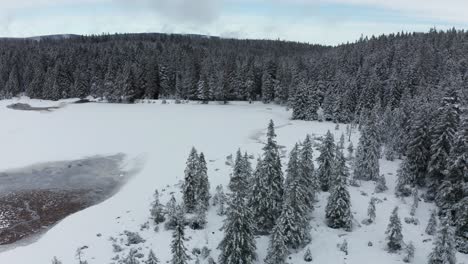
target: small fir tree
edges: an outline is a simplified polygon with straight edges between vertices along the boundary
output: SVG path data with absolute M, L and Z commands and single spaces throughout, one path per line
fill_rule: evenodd
M 437 234 L 437 237 L 434 243 L 434 247 L 432 251 L 429 256 L 428 264 L 456 264 L 456 254 L 454 232 L 453 227 L 450 226 L 448 218 L 444 220 Z
M 286 258 L 289 252 L 288 249 L 287 245 L 285 243 L 286 240 L 281 226 L 277 225 L 275 225 L 272 234 L 270 238 L 269 245 L 266 258 L 265 258 L 264 262 L 267 264 L 286 264 Z
M 326 213 L 327 225 L 332 228 L 343 228 L 346 230 L 351 230 L 352 224 L 351 204 L 350 195 L 347 189 L 346 185 L 346 181 L 345 177 L 340 177 L 336 179 L 336 183 L 328 199 L 328 202 L 326 208 Z
M 150 250 L 148 256 L 148 257 L 145 262 L 145 264 L 156 264 L 160 263 L 159 259 L 156 257 L 154 252 L 152 251 L 154 250 Z
M 419 197 L 418 190 L 415 186 L 415 188 L 413 188 L 412 197 L 413 195 L 413 201 L 410 213 L 411 216 L 414 216 L 418 207 L 419 201 Z
M 150 211 L 151 217 L 156 225 L 165 221 L 164 208 L 162 204 L 160 203 L 159 198 L 159 193 L 157 189 L 154 194 L 154 200 L 151 206 L 151 210 Z
M 375 191 L 377 193 L 381 193 L 389 189 L 388 188 L 386 184 L 385 174 L 381 174 L 378 178 L 376 182 Z
M 437 219 L 436 212 L 437 211 L 433 210 L 431 211 L 431 215 L 425 230 L 426 234 L 430 235 L 434 235 L 436 233 L 437 229 Z
M 172 235 L 171 248 L 172 255 L 171 264 L 187 264 L 190 259 L 185 246 L 184 243 L 186 241 L 185 234 L 185 222 L 183 214 L 183 210 L 179 206 L 178 211 L 175 221 L 175 228 Z
M 369 202 L 369 204 L 367 212 L 369 222 L 372 223 L 375 221 L 376 215 L 376 205 L 375 207 L 376 198 L 372 197 Z
M 303 258 L 305 262 L 312 262 L 313 260 L 312 254 L 310 248 L 307 248 L 306 252 L 305 253 Z
M 389 252 L 394 252 L 398 251 L 402 248 L 403 242 L 402 227 L 400 219 L 398 215 L 398 207 L 395 207 L 390 217 L 390 221 L 387 228 L 386 232 L 387 236 L 387 245 Z
M 414 258 L 415 248 L 412 242 L 409 242 L 408 245 L 405 246 L 405 253 L 403 261 L 406 263 L 410 263 L 412 262 Z

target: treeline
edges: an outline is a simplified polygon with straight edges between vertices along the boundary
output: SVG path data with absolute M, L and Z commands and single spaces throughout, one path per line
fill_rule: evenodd
M 30 97 L 56 100 L 61 98 L 93 96 L 104 97 L 112 102 L 131 102 L 140 98 L 173 98 L 199 100 L 260 100 L 267 102 L 289 103 L 296 111 L 295 117 L 302 119 L 317 119 L 310 109 L 323 108 L 325 119 L 346 122 L 354 120 L 366 109 L 372 109 L 377 103 L 384 109 L 388 106 L 397 108 L 404 97 L 438 97 L 445 87 L 467 88 L 468 32 L 455 30 L 443 31 L 432 30 L 427 33 L 401 33 L 361 39 L 354 43 L 331 47 L 291 42 L 262 40 L 236 40 L 190 35 L 133 34 L 72 37 L 67 39 L 17 40 L 0 40 L 0 97 L 9 97 L 24 93 Z M 466 101 L 467 95 L 465 91 L 463 97 Z

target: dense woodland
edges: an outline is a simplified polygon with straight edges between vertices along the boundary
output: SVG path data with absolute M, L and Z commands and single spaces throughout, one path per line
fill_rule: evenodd
M 307 235 L 315 192 L 326 191 L 331 193 L 326 210 L 328 227 L 352 230 L 348 185 L 358 185 L 360 181 L 376 181 L 376 192 L 386 190 L 385 179 L 379 172 L 378 159 L 402 159 L 395 196 L 413 196 L 415 208 L 420 197 L 436 203 L 440 209 L 433 216 L 433 226 L 428 226 L 427 233 L 435 233 L 438 216 L 442 224 L 429 263 L 455 263 L 453 248 L 468 254 L 468 107 L 468 32 L 451 30 L 445 32 L 432 30 L 427 33 L 402 33 L 361 39 L 354 43 L 330 47 L 291 42 L 258 40 L 233 40 L 191 35 L 135 34 L 74 37 L 66 39 L 0 40 L 0 94 L 3 99 L 26 93 L 29 97 L 56 100 L 61 98 L 95 96 L 112 102 L 131 103 L 140 98 L 169 98 L 207 101 L 258 100 L 286 105 L 292 109 L 292 119 L 348 122 L 360 129 L 361 136 L 350 171 L 344 153 L 345 146 L 328 135 L 322 139 L 317 169 L 313 168 L 310 137 L 292 149 L 284 181 L 273 124 L 269 126 L 264 152 L 253 173 L 246 155 L 238 153 L 229 187 L 229 196 L 225 198 L 220 186 L 215 201 L 222 204 L 220 213 L 226 214 L 225 238 L 219 246 L 221 253 L 219 263 L 251 263 L 256 259 L 253 235 L 272 234 L 267 263 L 283 263 L 288 251 L 303 247 L 311 240 Z M 187 163 L 184 193 L 184 211 L 198 216 L 190 224 L 192 228 L 203 228 L 210 199 L 205 158 L 194 149 Z M 166 227 L 174 230 L 173 263 L 187 263 L 183 245 L 185 220 L 175 200 L 165 209 L 155 206 L 153 213 L 158 223 L 166 220 Z M 387 230 L 389 251 L 406 250 L 409 259 L 414 248 L 402 243 L 401 224 L 396 207 Z M 370 200 L 368 223 L 375 219 L 375 204 Z M 351 145 L 348 149 L 352 157 L 353 149 Z M 251 197 L 247 190 L 257 194 Z M 232 250 L 242 246 L 242 251 Z

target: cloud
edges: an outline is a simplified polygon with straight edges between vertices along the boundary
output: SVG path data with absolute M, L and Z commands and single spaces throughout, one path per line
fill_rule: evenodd
M 198 25 L 210 23 L 216 20 L 222 12 L 222 4 L 224 0 L 115 0 L 113 1 L 125 9 L 128 13 L 129 12 L 136 7 L 141 10 L 147 11 L 151 11 L 160 18 L 164 18 L 166 21 L 174 23 L 190 23 Z
M 468 23 L 468 16 L 466 12 L 468 9 L 468 0 L 384 0 L 249 0 L 261 3 L 283 3 L 299 5 L 303 5 L 332 4 L 338 4 L 356 6 L 365 6 L 385 9 L 388 10 L 403 12 L 407 15 L 412 16 L 416 16 L 421 18 L 434 19 L 438 21 L 454 22 L 459 23 Z M 229 0 L 227 1 L 248 2 L 245 0 Z

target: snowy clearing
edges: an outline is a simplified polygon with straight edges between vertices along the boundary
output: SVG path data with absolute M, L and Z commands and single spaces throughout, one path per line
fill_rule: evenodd
M 171 258 L 169 244 L 172 233 L 161 226 L 160 231 L 156 233 L 152 224 L 146 229 L 140 230 L 140 226 L 149 220 L 149 210 L 155 188 L 160 190 L 162 204 L 166 203 L 173 191 L 180 202 L 179 185 L 184 176 L 185 162 L 192 145 L 205 154 L 208 165 L 208 172 L 212 194 L 217 184 L 227 185 L 231 168 L 226 165 L 226 157 L 240 148 L 255 156 L 260 155 L 268 122 L 271 118 L 276 124 L 277 142 L 289 151 L 297 141 L 303 140 L 307 133 L 320 136 L 331 130 L 337 141 L 346 128 L 344 124 L 336 131 L 333 123 L 290 121 L 290 114 L 284 107 L 263 104 L 234 103 L 227 105 L 177 104 L 136 104 L 132 105 L 95 103 L 83 104 L 70 104 L 51 112 L 19 111 L 6 108 L 10 104 L 20 102 L 36 107 L 56 106 L 61 103 L 23 99 L 0 101 L 0 118 L 2 126 L 0 133 L 0 170 L 2 171 L 42 162 L 78 159 L 89 156 L 122 153 L 127 155 L 125 170 L 141 169 L 116 195 L 99 204 L 69 216 L 55 226 L 34 243 L 0 253 L 0 263 L 22 264 L 49 263 L 54 255 L 65 264 L 76 263 L 75 252 L 78 247 L 88 246 L 82 251 L 89 264 L 116 263 L 111 259 L 116 255 L 125 256 L 132 247 L 121 244 L 123 251 L 118 253 L 113 252 L 111 237 L 118 241 L 125 238 L 124 231 L 139 232 L 145 242 L 135 245 L 144 255 L 152 248 L 163 264 Z M 338 263 L 359 264 L 377 260 L 380 264 L 402 263 L 402 255 L 385 252 L 385 232 L 391 212 L 396 205 L 400 206 L 399 214 L 403 224 L 404 242 L 412 241 L 416 248 L 414 263 L 425 263 L 433 242 L 422 240 L 434 238 L 423 233 L 433 205 L 421 201 L 415 216 L 419 219 L 420 225 L 407 224 L 402 220 L 409 215 L 411 204 L 409 197 L 407 201 L 394 197 L 393 192 L 398 161 L 392 162 L 381 160 L 381 173 L 385 174 L 389 191 L 373 195 L 374 183 L 364 182 L 360 188 L 350 187 L 353 213 L 357 224 L 366 218 L 369 199 L 373 196 L 383 200 L 377 204 L 377 222 L 368 226 L 355 227 L 352 232 L 331 229 L 325 226 L 324 210 L 328 193 L 321 193 L 314 212 L 311 249 L 315 263 Z M 193 248 L 206 246 L 212 250 L 211 255 L 216 259 L 219 252 L 215 249 L 222 237 L 222 218 L 217 215 L 214 208 L 210 208 L 207 227 L 203 230 L 195 231 L 187 228 L 187 247 L 190 254 Z M 258 263 L 262 263 L 266 253 L 268 237 L 258 237 L 257 242 Z M 349 242 L 349 255 L 345 255 L 337 246 L 345 237 Z M 290 263 L 302 263 L 305 249 L 291 256 Z M 468 263 L 468 255 L 457 254 L 458 263 Z M 351 138 L 353 143 L 357 147 L 358 134 L 354 133 Z M 288 159 L 283 158 L 283 170 Z M 372 247 L 367 246 L 369 241 L 373 243 Z

